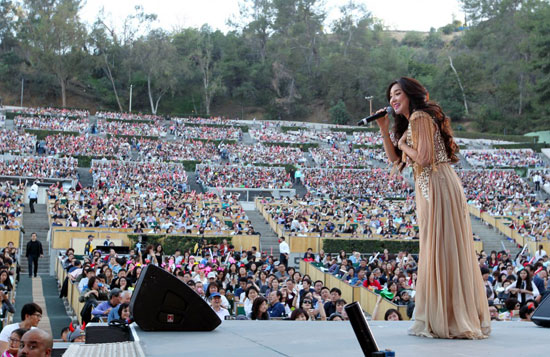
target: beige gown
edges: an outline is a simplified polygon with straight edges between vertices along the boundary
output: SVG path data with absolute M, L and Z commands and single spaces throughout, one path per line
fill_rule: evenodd
M 420 239 L 418 273 L 415 300 L 416 304 L 414 325 L 409 329 L 409 334 L 427 337 L 477 339 L 487 338 L 491 329 L 487 297 L 474 248 L 470 218 L 462 185 L 457 175 L 451 166 L 438 128 L 431 116 L 419 110 L 411 115 L 407 135 L 407 144 L 417 150 L 419 157 L 428 158 L 432 164 L 424 168 L 415 163 L 414 168 L 417 212 Z

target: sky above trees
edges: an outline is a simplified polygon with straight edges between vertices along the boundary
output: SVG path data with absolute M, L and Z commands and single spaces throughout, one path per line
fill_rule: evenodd
M 123 18 L 132 11 L 135 5 L 141 5 L 146 12 L 158 14 L 158 25 L 167 30 L 178 28 L 192 27 L 199 28 L 205 23 L 214 29 L 218 29 L 225 32 L 233 27 L 227 25 L 228 20 L 238 21 L 239 13 L 239 3 L 244 3 L 240 0 L 171 1 L 165 0 L 143 0 L 139 1 L 131 0 L 89 0 L 83 8 L 82 13 L 82 19 L 91 24 L 95 21 L 98 12 L 103 8 L 106 14 L 111 14 L 113 20 L 120 23 Z M 438 28 L 450 23 L 455 19 L 463 21 L 464 13 L 458 0 L 396 0 L 392 1 L 370 0 L 362 0 L 357 2 L 365 5 L 366 9 L 379 19 L 391 30 L 414 31 L 429 31 L 431 27 Z M 339 8 L 350 0 L 326 0 L 324 3 L 327 10 L 327 24 L 333 21 L 339 17 Z

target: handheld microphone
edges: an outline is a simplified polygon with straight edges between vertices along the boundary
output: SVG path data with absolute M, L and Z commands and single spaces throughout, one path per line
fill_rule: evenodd
M 357 125 L 360 126 L 365 125 L 384 116 L 388 114 L 393 114 L 394 110 L 391 106 L 388 106 L 382 111 L 369 116 L 358 121 Z

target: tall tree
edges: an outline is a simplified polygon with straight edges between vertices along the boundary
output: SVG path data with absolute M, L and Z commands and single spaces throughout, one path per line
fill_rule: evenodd
M 110 82 L 119 111 L 124 111 L 121 102 L 118 88 L 122 85 L 127 83 L 120 83 L 124 66 L 129 72 L 131 69 L 130 52 L 135 41 L 139 31 L 148 32 L 152 24 L 158 17 L 154 14 L 146 14 L 141 6 L 135 6 L 135 13 L 130 14 L 124 19 L 122 29 L 119 34 L 112 21 L 108 21 L 102 8 L 93 27 L 90 37 L 95 48 L 95 54 L 98 60 L 96 63 L 103 72 Z M 131 73 L 125 78 L 130 82 Z
M 87 36 L 85 27 L 80 20 L 79 14 L 82 4 L 81 0 L 28 0 L 23 3 L 24 14 L 21 19 L 21 33 L 27 58 L 32 67 L 38 71 L 45 71 L 55 75 L 61 90 L 62 107 L 66 107 L 67 102 L 66 95 L 68 81 L 77 73 L 83 58 L 87 54 L 84 52 Z
M 205 25 L 201 28 L 195 50 L 192 54 L 191 57 L 202 76 L 202 85 L 206 115 L 210 115 L 212 100 L 215 94 L 223 90 L 222 79 L 220 71 L 221 54 L 214 42 L 214 34 L 209 26 Z
M 177 73 L 178 69 L 176 65 L 177 60 L 176 50 L 169 37 L 163 30 L 154 30 L 149 33 L 147 37 L 143 37 L 136 41 L 133 54 L 137 65 L 146 78 L 147 86 L 147 92 L 152 114 L 157 113 L 159 103 L 165 94 L 174 89 L 177 83 Z

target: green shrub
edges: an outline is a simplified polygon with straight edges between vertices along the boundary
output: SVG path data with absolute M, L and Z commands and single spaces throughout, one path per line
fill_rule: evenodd
M 281 131 L 285 133 L 289 131 L 297 131 L 304 127 L 300 126 L 282 126 L 281 129 Z
M 85 168 L 90 168 L 91 166 L 92 160 L 100 160 L 104 158 L 108 160 L 118 160 L 118 158 L 113 156 L 91 156 L 77 155 L 72 156 L 77 159 L 78 159 L 78 167 Z
M 456 130 L 453 135 L 458 138 L 477 139 L 499 140 L 517 142 L 528 142 L 532 143 L 538 141 L 538 136 L 531 137 L 519 135 L 508 135 L 487 133 L 473 132 L 460 131 Z
M 142 237 L 142 247 L 144 248 L 150 244 L 154 245 L 161 244 L 164 250 L 164 254 L 171 255 L 175 253 L 175 250 L 179 248 L 183 252 L 189 250 L 193 255 L 195 246 L 199 241 L 206 238 L 207 244 L 220 244 L 225 238 L 230 245 L 231 243 L 231 237 L 226 236 L 218 237 L 207 237 L 192 235 L 194 236 L 186 235 L 168 235 L 164 234 L 160 235 L 138 234 L 127 235 L 132 242 L 132 246 L 133 248 L 138 241 L 140 236 Z
M 185 171 L 192 172 L 194 172 L 196 169 L 196 165 L 201 163 L 201 161 L 191 160 L 183 160 L 177 162 L 183 164 Z
M 236 144 L 237 142 L 237 140 L 220 140 L 216 139 L 216 140 L 200 138 L 190 138 L 195 141 L 199 141 L 207 143 L 213 143 L 216 145 L 218 145 L 223 142 L 223 143 L 228 144 Z
M 417 254 L 419 250 L 419 242 L 416 240 L 406 241 L 384 240 L 371 240 L 353 238 L 349 239 L 324 239 L 323 248 L 326 253 L 338 253 L 341 249 L 349 253 L 354 250 L 363 253 L 381 252 L 385 249 L 392 253 L 405 250 L 413 254 Z
M 334 124 L 338 124 L 342 125 L 346 124 L 350 121 L 351 117 L 348 111 L 347 110 L 345 103 L 340 99 L 336 104 L 329 109 L 329 113 L 331 120 Z
M 54 135 L 78 136 L 80 136 L 80 133 L 76 132 L 64 131 L 52 131 L 48 130 L 32 129 L 24 129 L 25 132 L 30 134 L 32 135 L 36 135 L 38 141 L 39 140 L 44 140 L 47 136 Z
M 253 163 L 254 166 L 269 167 L 284 167 L 286 172 L 289 173 L 296 170 L 296 166 L 292 164 L 278 164 L 260 163 Z
M 353 148 L 356 149 L 379 149 L 383 148 L 383 145 L 380 144 L 376 145 L 358 144 L 353 144 Z
M 505 144 L 493 145 L 493 148 L 500 149 L 500 148 L 505 149 L 531 149 L 536 152 L 541 152 L 541 149 L 550 147 L 550 144 L 544 143 L 521 143 L 517 144 Z

